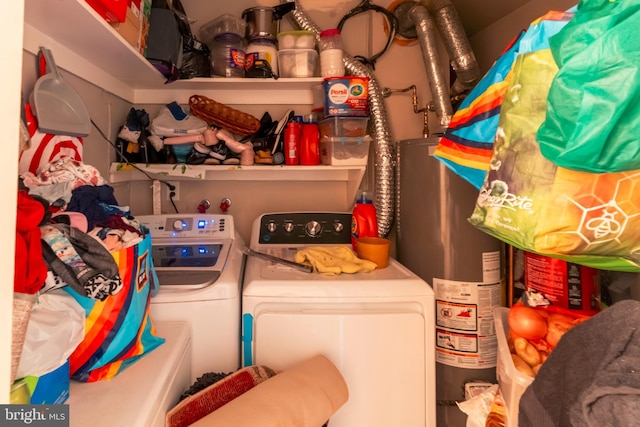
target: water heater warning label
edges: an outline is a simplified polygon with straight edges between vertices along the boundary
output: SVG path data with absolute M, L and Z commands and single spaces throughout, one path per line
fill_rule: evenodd
M 451 366 L 465 368 L 488 368 L 496 366 L 497 356 L 497 340 L 494 326 L 493 309 L 501 305 L 501 284 L 499 280 L 494 283 L 485 283 L 453 281 L 433 278 L 436 301 L 436 361 Z

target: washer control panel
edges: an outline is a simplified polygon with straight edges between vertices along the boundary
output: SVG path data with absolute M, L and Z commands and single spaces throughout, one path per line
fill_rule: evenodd
M 234 228 L 233 217 L 229 215 L 191 214 L 164 214 L 162 215 L 156 215 L 136 216 L 137 220 L 149 229 L 153 238 L 166 238 L 171 239 L 176 238 L 183 239 L 194 238 L 192 239 L 201 238 L 232 239 L 234 236 Z
M 258 243 L 262 245 L 277 244 L 284 244 L 292 246 L 334 244 L 351 244 L 351 213 L 303 212 L 295 212 L 293 213 L 280 213 L 264 214 L 254 226 L 259 226 L 259 232 L 252 235 L 260 237 Z

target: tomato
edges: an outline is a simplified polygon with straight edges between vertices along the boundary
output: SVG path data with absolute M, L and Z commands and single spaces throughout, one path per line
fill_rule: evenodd
M 525 306 L 514 306 L 509 310 L 508 321 L 510 329 L 514 331 L 515 334 L 529 340 L 536 340 L 544 338 L 547 334 L 547 320 L 536 309 Z

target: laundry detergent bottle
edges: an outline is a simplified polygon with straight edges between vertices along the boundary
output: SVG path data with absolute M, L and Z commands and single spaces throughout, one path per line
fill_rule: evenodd
M 352 214 L 351 235 L 351 239 L 353 250 L 357 251 L 357 243 L 356 239 L 362 237 L 378 237 L 378 230 L 376 208 L 368 194 L 369 193 L 363 191 L 359 193 Z

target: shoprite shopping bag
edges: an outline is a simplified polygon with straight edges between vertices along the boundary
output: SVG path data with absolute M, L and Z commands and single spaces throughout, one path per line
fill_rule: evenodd
M 550 39 L 550 47 L 559 70 L 549 91 L 546 118 L 539 128 L 537 137 L 543 156 L 560 166 L 576 170 L 599 173 L 640 170 L 640 72 L 640 1 L 582 0 L 574 17 L 559 33 Z
M 640 197 L 640 171 L 600 174 L 585 173 L 562 168 L 544 157 L 536 140 L 536 133 L 545 116 L 549 87 L 558 70 L 549 49 L 519 55 L 514 66 L 512 78 L 504 99 L 490 169 L 479 195 L 475 208 L 469 220 L 474 226 L 499 239 L 521 249 L 605 270 L 640 271 Z
M 519 54 L 548 48 L 549 38 L 559 32 L 573 16 L 573 12 L 550 11 L 531 23 L 526 31 L 521 33 L 510 42 L 500 55 L 491 68 L 467 96 L 453 115 L 449 125 L 434 152 L 434 156 L 454 172 L 469 182 L 479 190 L 482 186 L 490 163 L 502 102 L 509 83 L 509 76 L 516 58 Z
M 79 381 L 88 382 L 111 379 L 140 358 L 165 342 L 164 338 L 158 337 L 149 311 L 150 299 L 153 291 L 157 289 L 158 281 L 151 255 L 151 236 L 148 232 L 142 242 L 112 253 L 118 267 L 123 286 L 119 292 L 100 301 L 83 296 L 76 292 L 69 285 L 63 288 L 76 299 L 84 309 L 86 314 L 84 339 L 70 356 L 70 364 L 71 378 Z

